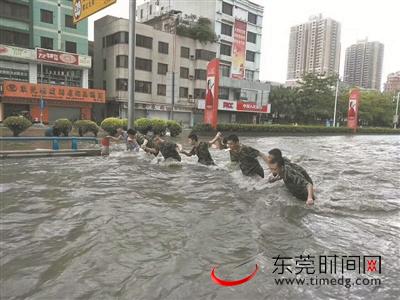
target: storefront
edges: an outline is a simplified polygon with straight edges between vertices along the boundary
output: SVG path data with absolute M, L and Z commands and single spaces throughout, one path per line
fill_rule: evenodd
M 260 119 L 260 115 L 264 115 L 270 113 L 271 109 L 271 104 L 260 106 L 253 102 L 238 101 L 224 100 L 219 100 L 218 105 L 218 123 L 240 123 L 247 124 L 258 123 Z M 198 110 L 204 110 L 205 102 L 204 100 L 198 100 L 197 107 Z M 201 123 L 199 118 L 203 115 L 196 112 L 195 117 L 195 123 Z
M 1 102 L 3 106 L 3 119 L 10 115 L 20 114 L 24 111 L 28 111 L 32 120 L 37 122 L 41 120 L 45 123 L 53 123 L 56 119 L 63 118 L 67 118 L 73 121 L 80 119 L 92 119 L 92 108 L 93 104 L 105 104 L 105 92 L 102 90 L 88 89 L 55 85 L 39 84 L 32 84 L 24 82 L 10 81 L 3 81 L 3 93 L 1 98 Z

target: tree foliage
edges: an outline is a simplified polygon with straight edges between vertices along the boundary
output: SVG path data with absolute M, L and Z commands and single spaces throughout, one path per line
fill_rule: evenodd
M 272 87 L 270 97 L 272 113 L 275 119 L 279 123 L 319 124 L 324 124 L 326 120 L 333 119 L 334 106 L 337 76 L 331 76 L 327 77 L 311 74 L 307 74 L 301 80 L 298 87 L 293 88 L 283 87 Z M 390 127 L 392 124 L 392 119 L 395 112 L 395 104 L 392 100 L 392 95 L 382 93 L 378 91 L 371 91 L 361 90 L 361 98 L 359 119 L 360 125 L 367 126 L 385 126 Z M 350 88 L 341 86 L 339 89 L 337 109 L 337 121 L 344 125 L 347 120 L 347 114 Z
M 215 33 L 212 29 L 211 22 L 208 18 L 200 18 L 196 21 L 191 22 L 187 21 L 181 21 L 177 27 L 176 31 L 178 35 L 185 36 L 193 39 L 198 40 L 202 43 L 209 43 L 207 42 L 213 43 L 217 41 L 217 37 Z

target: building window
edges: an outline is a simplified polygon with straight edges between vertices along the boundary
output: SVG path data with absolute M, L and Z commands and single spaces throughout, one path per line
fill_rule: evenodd
M 106 80 L 103 80 L 103 90 L 107 90 L 107 87 Z
M 150 15 L 152 15 L 152 5 L 150 5 L 149 14 Z
M 253 43 L 256 44 L 257 36 L 257 34 L 252 32 L 247 32 L 247 42 Z
M 145 36 L 138 34 L 136 36 L 136 46 L 140 47 L 149 48 L 147 49 L 152 49 L 153 38 Z
M 168 54 L 169 52 L 169 44 L 164 42 L 159 41 L 158 46 L 158 51 L 159 53 Z
M 187 79 L 189 78 L 189 68 L 181 67 L 180 70 L 180 78 Z
M 106 43 L 105 41 L 106 47 L 108 47 L 113 46 L 117 44 L 128 44 L 129 42 L 129 33 L 124 31 L 120 31 L 122 32 L 117 32 L 113 34 L 106 36 Z
M 251 70 L 246 70 L 245 73 L 245 77 L 248 81 L 249 80 L 253 81 L 254 80 L 254 76 L 255 72 Z
M 103 59 L 103 71 L 106 71 L 107 69 L 107 60 L 105 59 Z
M 188 88 L 184 87 L 180 87 L 179 92 L 179 97 L 182 98 L 188 98 Z
M 23 81 L 27 82 L 29 81 L 29 77 L 28 64 L 22 63 L 11 62 L 5 61 L 1 61 L 0 66 L 0 81 L 6 80 Z M 18 65 L 18 68 L 16 68 L 16 65 Z
M 221 64 L 220 67 L 220 72 L 222 77 L 230 77 L 230 67 L 229 65 L 225 65 Z
M 157 95 L 162 96 L 166 96 L 166 85 L 164 84 L 158 84 L 157 87 Z
M 206 70 L 202 69 L 196 69 L 195 72 L 195 79 L 198 80 L 206 80 L 207 73 Z
M 76 42 L 66 41 L 65 42 L 65 51 L 71 53 L 77 53 L 77 44 Z
M 227 35 L 228 36 L 232 36 L 232 26 L 224 23 L 222 23 L 221 26 L 221 34 Z
M 257 23 L 257 15 L 250 12 L 248 12 L 248 22 L 256 25 Z
M 30 19 L 29 8 L 29 4 L 21 4 L 8 2 L 4 1 L 0 1 L 0 16 L 4 17 L 9 18 L 17 19 L 23 21 L 29 21 Z
M 0 44 L 3 44 L 15 46 L 27 48 L 29 48 L 30 42 L 30 36 L 28 33 L 16 32 L 8 30 L 0 29 Z
M 189 58 L 190 56 L 190 48 L 185 47 L 181 47 L 181 57 L 184 58 Z
M 223 2 L 222 5 L 222 12 L 225 14 L 232 16 L 233 14 L 233 5 L 229 4 L 225 2 Z
M 65 27 L 75 29 L 77 28 L 76 24 L 74 24 L 73 19 L 74 18 L 70 15 L 65 15 Z
M 246 60 L 251 62 L 255 62 L 255 55 L 256 53 L 252 51 L 246 51 Z
M 152 82 L 142 81 L 135 81 L 135 91 L 139 93 L 151 94 L 152 92 Z
M 224 87 L 220 87 L 219 90 L 219 99 L 228 100 L 229 100 L 229 88 Z
M 116 79 L 116 91 L 128 91 L 128 79 L 123 79 L 120 78 Z
M 196 59 L 202 60 L 209 61 L 215 58 L 216 57 L 216 53 L 214 52 L 202 49 L 196 49 Z
M 53 39 L 51 38 L 45 37 L 41 37 L 41 48 L 49 49 L 53 49 Z
M 40 11 L 40 16 L 41 22 L 46 23 L 53 24 L 53 12 L 51 11 L 46 10 L 42 9 Z
M 205 99 L 206 90 L 204 89 L 196 89 L 195 87 L 194 92 L 194 98 L 197 99 Z
M 143 9 L 141 9 L 140 12 L 140 19 L 143 19 Z
M 231 45 L 223 44 L 221 44 L 220 47 L 220 54 L 222 55 L 231 56 Z
M 83 74 L 82 70 L 73 69 L 69 69 L 62 67 L 48 65 L 44 65 L 43 68 L 43 76 L 42 76 L 40 67 L 37 68 L 38 70 L 37 74 L 39 83 L 43 79 L 43 84 L 59 85 L 77 87 L 82 87 L 82 80 Z
M 136 57 L 135 68 L 135 69 L 140 70 L 151 72 L 152 70 L 152 60 L 140 58 Z
M 116 58 L 116 67 L 119 68 L 128 68 L 128 62 L 129 64 L 128 57 L 127 55 L 117 55 Z
M 168 64 L 158 63 L 158 74 L 161 75 L 166 75 L 168 71 Z

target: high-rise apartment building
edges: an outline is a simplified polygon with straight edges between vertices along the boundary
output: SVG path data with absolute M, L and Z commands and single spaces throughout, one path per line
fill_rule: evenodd
M 361 87 L 367 89 L 372 89 L 381 90 L 381 85 L 382 69 L 384 50 L 384 45 L 379 42 L 370 42 L 366 39 L 357 42 L 346 49 L 344 76 L 344 82 L 350 85 Z
M 289 43 L 287 78 L 287 84 L 292 85 L 304 75 L 308 73 L 331 75 L 338 74 L 340 61 L 340 40 L 341 28 L 340 23 L 330 18 L 323 18 L 322 15 L 319 15 L 310 17 L 309 22 L 291 27 Z

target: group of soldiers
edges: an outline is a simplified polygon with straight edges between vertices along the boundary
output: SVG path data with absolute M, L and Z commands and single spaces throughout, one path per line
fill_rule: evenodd
M 219 132 L 211 141 L 199 141 L 198 136 L 194 133 L 189 134 L 188 139 L 189 143 L 192 147 L 190 151 L 185 151 L 181 145 L 162 139 L 159 133 L 154 134 L 151 138 L 141 134 L 131 129 L 125 132 L 120 128 L 117 132 L 117 137 L 111 137 L 115 140 L 125 140 L 127 143 L 127 149 L 142 149 L 146 152 L 158 156 L 160 152 L 164 159 L 172 159 L 180 162 L 181 158 L 180 154 L 198 157 L 198 163 L 205 165 L 215 165 L 209 149 L 211 147 L 221 150 L 227 149 L 230 153 L 230 160 L 238 164 L 244 176 L 252 176 L 264 178 L 264 170 L 257 158 L 261 158 L 266 164 L 272 173 L 267 180 L 271 183 L 282 179 L 289 191 L 297 198 L 306 201 L 306 205 L 312 205 L 315 200 L 313 182 L 304 168 L 299 165 L 292 162 L 287 158 L 283 156 L 281 151 L 277 148 L 270 150 L 267 155 L 247 145 L 241 144 L 237 135 L 231 135 L 226 138 Z

